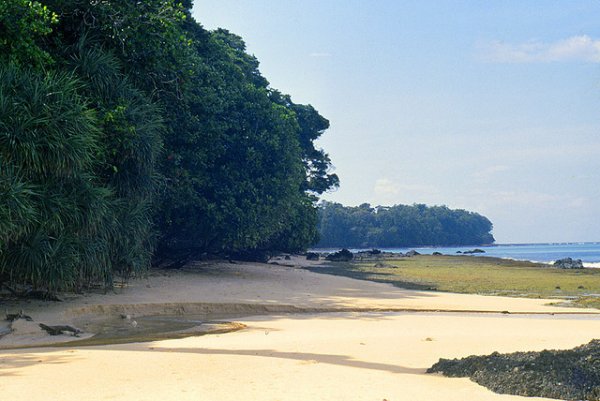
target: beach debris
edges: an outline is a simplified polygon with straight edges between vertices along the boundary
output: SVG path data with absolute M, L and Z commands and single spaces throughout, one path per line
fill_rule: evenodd
M 83 332 L 79 329 L 69 325 L 59 325 L 51 326 L 40 323 L 39 327 L 44 330 L 50 335 L 59 335 L 69 333 L 77 338 Z
M 594 401 L 600 400 L 600 340 L 596 339 L 587 344 L 568 350 L 546 350 L 539 352 L 520 352 L 505 354 L 495 352 L 486 356 L 471 356 L 461 359 L 440 359 L 437 363 L 427 370 L 427 373 L 441 373 L 449 377 L 468 377 L 473 381 L 497 393 L 518 395 L 522 396 Z
M 29 316 L 24 314 L 24 312 L 22 309 L 18 312 L 20 313 L 15 313 L 11 314 L 6 311 L 6 316 L 5 320 L 11 322 L 12 322 L 19 319 L 23 319 L 29 321 L 33 321 L 33 319 Z
M 330 261 L 334 261 L 338 262 L 339 261 L 344 262 L 351 261 L 353 258 L 353 253 L 347 249 L 343 249 L 337 252 L 331 254 L 326 257 L 326 259 Z
M 575 260 L 569 257 L 561 259 L 560 259 L 554 262 L 554 266 L 563 269 L 584 269 L 583 264 L 581 259 L 575 259 Z

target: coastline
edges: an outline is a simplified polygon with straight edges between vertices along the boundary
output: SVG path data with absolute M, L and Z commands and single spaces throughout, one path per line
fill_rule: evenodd
M 454 255 L 477 248 L 484 250 L 484 253 L 478 253 L 474 256 L 495 257 L 510 260 L 551 265 L 557 260 L 569 257 L 573 259 L 581 259 L 585 268 L 600 268 L 600 242 L 567 242 L 565 243 L 526 243 L 475 245 L 453 246 L 425 246 L 403 247 L 377 247 L 380 251 L 394 253 L 404 253 L 413 250 L 425 255 L 430 255 L 437 252 L 447 255 Z M 319 253 L 332 253 L 342 248 L 315 248 L 310 250 Z M 354 253 L 368 251 L 374 248 L 351 248 L 347 248 Z
M 471 295 L 400 289 L 390 285 L 310 272 L 300 267 L 308 262 L 296 256 L 283 265 L 242 263 L 200 262 L 176 272 L 152 271 L 146 279 L 135 280 L 113 294 L 89 294 L 68 299 L 61 303 L 12 303 L 10 309 L 21 307 L 38 322 L 59 324 L 80 322 L 82 318 L 107 314 L 131 313 L 134 320 L 145 313 L 183 316 L 203 312 L 237 312 L 239 317 L 229 320 L 241 325 L 231 333 L 146 342 L 84 346 L 74 344 L 58 347 L 0 350 L 0 384 L 7 399 L 15 399 L 27 387 L 28 399 L 36 401 L 67 396 L 95 400 L 108 398 L 155 400 L 173 398 L 184 400 L 200 399 L 225 400 L 239 399 L 272 400 L 340 399 L 349 400 L 379 399 L 448 400 L 520 400 L 525 398 L 495 394 L 466 379 L 452 379 L 424 373 L 426 369 L 440 358 L 459 357 L 475 354 L 573 347 L 589 341 L 600 329 L 599 315 L 588 309 L 568 309 L 547 305 L 550 300 Z M 19 335 L 15 333 L 0 339 L 0 346 L 5 346 Z

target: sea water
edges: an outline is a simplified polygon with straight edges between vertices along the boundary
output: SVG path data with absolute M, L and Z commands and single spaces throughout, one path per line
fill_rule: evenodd
M 596 267 L 600 268 L 600 242 L 585 242 L 583 243 L 552 243 L 530 244 L 496 244 L 488 246 L 437 247 L 390 248 L 381 248 L 382 251 L 398 253 L 404 253 L 413 249 L 422 254 L 431 254 L 435 252 L 439 252 L 447 255 L 451 255 L 477 248 L 486 252 L 474 255 L 480 256 L 486 256 L 520 260 L 526 260 L 547 263 L 551 263 L 557 260 L 569 257 L 573 259 L 581 259 L 585 267 Z M 368 249 L 350 249 L 354 252 Z

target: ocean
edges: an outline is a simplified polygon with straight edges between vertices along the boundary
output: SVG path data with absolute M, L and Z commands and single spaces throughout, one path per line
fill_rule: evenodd
M 485 253 L 475 255 L 480 256 L 485 256 L 496 257 L 519 260 L 526 260 L 547 263 L 551 263 L 559 259 L 570 257 L 574 259 L 581 259 L 585 267 L 595 267 L 600 268 L 600 242 L 586 242 L 584 243 L 554 243 L 532 244 L 496 244 L 488 246 L 435 247 L 390 248 L 380 248 L 384 251 L 398 253 L 400 252 L 404 253 L 413 249 L 422 254 L 431 254 L 434 252 L 451 255 L 477 248 L 485 251 Z M 350 249 L 355 252 L 367 249 Z

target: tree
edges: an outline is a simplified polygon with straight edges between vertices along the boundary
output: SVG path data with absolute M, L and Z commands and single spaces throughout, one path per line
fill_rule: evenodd
M 52 61 L 50 55 L 40 47 L 39 41 L 52 32 L 52 26 L 58 22 L 57 15 L 39 1 L 21 0 L 3 0 L 0 4 L 0 62 L 4 65 L 10 63 L 37 68 L 41 68 Z
M 204 252 L 232 255 L 268 254 L 280 250 L 302 250 L 316 240 L 316 204 L 318 194 L 338 185 L 338 177 L 331 173 L 329 156 L 313 144 L 330 124 L 311 106 L 294 104 L 289 97 L 274 90 L 260 73 L 257 59 L 246 53 L 243 39 L 225 30 L 207 31 L 190 16 L 191 1 L 149 0 L 144 2 L 73 0 L 8 0 L 0 5 L 0 58 L 3 82 L 0 91 L 0 185 L 3 203 L 0 207 L 0 279 L 50 289 L 72 289 L 100 281 L 110 286 L 114 273 L 124 277 L 143 273 L 154 256 L 184 262 Z
M 452 210 L 444 206 L 428 207 L 422 204 L 416 204 L 411 206 L 399 205 L 372 208 L 369 204 L 363 204 L 357 207 L 347 207 L 336 203 L 322 202 L 319 209 L 319 224 L 320 240 L 317 247 L 354 247 L 358 248 L 379 247 L 439 246 L 491 244 L 495 241 L 491 234 L 492 224 L 487 218 L 476 213 L 460 210 Z

